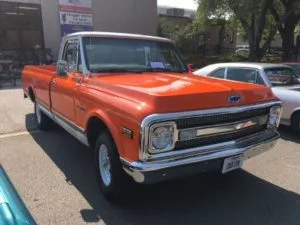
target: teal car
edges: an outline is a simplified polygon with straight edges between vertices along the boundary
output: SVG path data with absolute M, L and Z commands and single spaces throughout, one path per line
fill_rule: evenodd
M 36 225 L 36 223 L 17 192 L 1 165 L 0 166 L 0 224 L 3 225 Z

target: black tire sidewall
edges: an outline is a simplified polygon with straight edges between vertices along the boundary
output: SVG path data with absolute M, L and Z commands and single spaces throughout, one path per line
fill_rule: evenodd
M 295 134 L 296 135 L 299 137 L 300 137 L 300 113 L 297 113 L 294 117 L 293 115 L 292 123 L 292 127 Z
M 104 131 L 99 134 L 94 150 L 95 154 L 96 174 L 99 185 L 102 192 L 105 197 L 111 202 L 115 202 L 122 198 L 126 189 L 127 184 L 127 180 L 129 177 L 124 171 L 121 164 L 118 153 L 117 148 L 111 136 L 108 131 Z M 104 183 L 100 172 L 99 161 L 99 150 L 102 143 L 107 147 L 108 153 L 109 158 L 111 166 L 111 182 L 107 187 Z

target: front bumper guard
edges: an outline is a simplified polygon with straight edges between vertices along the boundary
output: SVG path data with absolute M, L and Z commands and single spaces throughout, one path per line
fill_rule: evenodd
M 209 171 L 212 167 L 216 169 L 220 169 L 224 159 L 230 157 L 238 155 L 243 155 L 245 160 L 254 157 L 267 151 L 274 147 L 280 137 L 279 133 L 274 130 L 269 130 L 249 136 L 233 141 L 218 144 L 199 147 L 188 150 L 188 154 L 184 153 L 175 157 L 164 158 L 149 162 L 144 162 L 140 161 L 136 162 L 130 162 L 124 159 L 121 159 L 124 170 L 138 183 L 155 183 L 173 178 L 180 177 L 204 171 Z

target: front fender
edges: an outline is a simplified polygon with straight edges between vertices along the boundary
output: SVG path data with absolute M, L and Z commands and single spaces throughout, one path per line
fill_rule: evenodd
M 120 156 L 121 157 L 130 161 L 136 161 L 139 159 L 140 139 L 140 123 L 131 115 L 126 113 L 119 110 L 102 110 L 98 108 L 90 111 L 87 116 L 85 120 L 85 131 L 87 131 L 88 122 L 90 118 L 94 117 L 98 118 L 106 125 L 110 132 L 114 140 Z M 124 128 L 131 130 L 133 135 L 130 137 L 122 132 Z
M 85 119 L 85 126 L 84 128 L 86 133 L 87 133 L 87 129 L 88 123 L 90 118 L 94 117 L 98 118 L 106 125 L 110 132 L 112 136 L 119 151 L 120 156 L 123 152 L 122 148 L 120 144 L 120 136 L 118 130 L 118 129 L 114 123 L 113 122 L 110 116 L 104 111 L 100 109 L 94 109 L 90 111 Z

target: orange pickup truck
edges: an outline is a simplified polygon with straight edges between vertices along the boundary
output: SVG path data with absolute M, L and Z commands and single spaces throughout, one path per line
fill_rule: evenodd
M 277 129 L 281 113 L 281 105 L 270 89 L 264 86 L 204 77 L 194 76 L 183 62 L 181 55 L 170 40 L 158 37 L 128 34 L 97 32 L 82 32 L 69 35 L 63 38 L 57 66 L 25 66 L 22 75 L 24 94 L 34 102 L 36 119 L 41 129 L 48 129 L 51 122 L 55 122 L 84 144 L 95 150 L 95 162 L 101 190 L 108 199 L 113 200 L 122 194 L 127 184 L 133 181 L 140 183 L 153 183 L 201 172 L 215 170 L 225 173 L 240 168 L 245 160 L 271 149 L 279 137 Z

